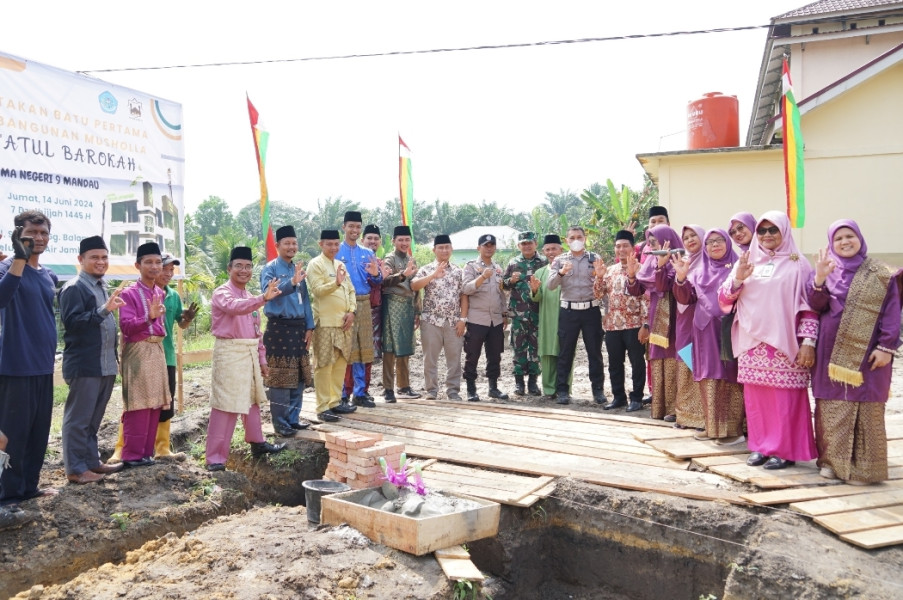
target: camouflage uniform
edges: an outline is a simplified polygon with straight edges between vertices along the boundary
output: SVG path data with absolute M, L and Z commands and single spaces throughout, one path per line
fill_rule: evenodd
M 509 306 L 509 316 L 511 320 L 511 330 L 514 372 L 515 376 L 539 375 L 541 371 L 538 350 L 539 305 L 531 300 L 531 290 L 528 283 L 529 278 L 540 268 L 548 263 L 538 251 L 530 260 L 519 254 L 510 260 L 503 277 L 503 288 L 510 291 Z M 520 272 L 520 279 L 512 285 L 511 277 L 514 272 Z

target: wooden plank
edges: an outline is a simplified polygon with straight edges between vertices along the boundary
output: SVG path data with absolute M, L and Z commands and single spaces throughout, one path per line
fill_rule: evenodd
M 739 495 L 741 498 L 755 504 L 764 505 L 787 504 L 789 503 L 859 494 L 863 493 L 865 489 L 872 491 L 881 491 L 903 487 L 903 482 L 898 480 L 885 482 L 866 488 L 844 484 L 832 486 L 828 486 L 800 488 L 743 494 Z
M 890 526 L 903 525 L 903 504 L 885 507 L 859 510 L 832 514 L 817 517 L 813 520 L 821 526 L 838 535 Z
M 703 468 L 709 468 L 713 466 L 732 464 L 745 464 L 745 457 L 737 455 L 725 455 L 721 456 L 710 456 L 694 457 L 691 462 Z
M 464 580 L 475 582 L 483 582 L 485 578 L 481 572 L 476 567 L 469 558 L 465 559 L 441 557 L 437 556 L 437 561 L 448 579 L 453 581 Z
M 681 430 L 679 429 L 666 429 L 663 428 L 655 430 L 648 429 L 632 432 L 633 437 L 637 440 L 644 443 L 653 440 L 677 438 L 692 438 L 696 430 L 688 429 Z
M 791 503 L 789 508 L 793 510 L 809 516 L 818 516 L 863 509 L 884 507 L 903 503 L 903 489 L 868 493 L 800 502 Z
M 817 477 L 818 472 L 813 465 L 809 465 L 805 463 L 792 466 L 785 469 L 773 471 L 766 470 L 760 467 L 756 467 L 748 466 L 744 460 L 741 462 L 710 466 L 709 470 L 713 472 L 748 484 L 754 478 L 759 478 L 765 480 L 779 479 L 788 478 L 795 475 L 806 475 L 815 474 Z M 800 485 L 791 483 L 790 485 L 776 486 L 770 487 L 789 487 L 793 485 Z M 822 478 L 821 481 L 828 482 L 830 481 Z
M 780 489 L 801 486 L 815 485 L 813 486 L 824 485 L 828 486 L 835 485 L 839 485 L 843 482 L 836 480 L 830 480 L 822 477 L 816 472 L 791 475 L 783 475 L 779 476 L 771 475 L 769 471 L 765 471 L 765 475 L 760 475 L 748 478 L 749 483 L 763 489 Z
M 746 443 L 727 446 L 720 446 L 708 441 L 700 441 L 690 438 L 672 438 L 670 439 L 651 440 L 646 443 L 656 449 L 678 459 L 689 459 L 701 456 L 716 456 L 736 454 L 749 454 Z
M 456 545 L 451 547 L 437 550 L 434 553 L 437 558 L 446 558 L 469 559 L 471 554 L 461 545 Z
M 894 545 L 903 543 L 903 525 L 899 525 L 841 535 L 840 539 L 866 549 L 872 549 Z

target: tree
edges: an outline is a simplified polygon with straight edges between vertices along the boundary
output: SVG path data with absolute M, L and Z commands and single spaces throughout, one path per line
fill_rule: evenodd
M 235 218 L 225 200 L 215 196 L 210 196 L 200 204 L 193 218 L 199 233 L 203 239 L 205 239 L 228 227 L 232 227 L 235 223 Z
M 611 180 L 607 180 L 607 184 L 604 189 L 597 183 L 584 190 L 581 194 L 581 199 L 586 206 L 587 214 L 584 225 L 587 231 L 588 243 L 607 260 L 612 260 L 613 254 L 614 236 L 618 230 L 628 228 L 631 223 L 635 223 L 638 239 L 645 228 L 645 223 L 639 223 L 639 216 L 646 213 L 649 207 L 657 203 L 658 191 L 653 182 L 647 177 L 642 191 L 636 192 L 623 185 L 619 191 Z
M 568 215 L 571 209 L 584 207 L 579 196 L 570 190 L 560 189 L 558 193 L 546 192 L 544 201 L 547 206 L 549 213 L 554 217 L 559 218 L 564 215 Z
M 298 229 L 297 223 L 309 220 L 309 212 L 281 201 L 270 201 L 270 222 L 274 231 L 285 225 L 294 225 Z M 264 238 L 261 230 L 260 203 L 255 201 L 245 206 L 239 210 L 235 218 L 235 225 L 249 237 Z

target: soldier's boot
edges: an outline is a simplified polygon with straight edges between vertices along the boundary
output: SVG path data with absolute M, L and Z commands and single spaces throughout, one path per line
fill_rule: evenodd
M 497 378 L 489 378 L 489 396 L 496 399 L 507 400 L 509 396 L 498 389 L 497 382 Z
M 537 374 L 529 374 L 528 377 L 528 383 L 527 390 L 531 396 L 541 396 L 542 392 L 537 384 Z
M 523 375 L 517 374 L 514 375 L 516 384 L 514 393 L 519 396 L 526 396 L 526 391 L 525 384 Z
M 481 401 L 477 393 L 476 383 L 475 380 L 466 380 L 467 396 L 467 400 L 473 402 Z

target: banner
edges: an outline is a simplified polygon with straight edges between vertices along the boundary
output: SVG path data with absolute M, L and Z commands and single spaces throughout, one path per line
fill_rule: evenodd
M 51 240 L 40 261 L 64 279 L 77 275 L 77 257 L 81 238 L 101 234 L 110 249 L 109 278 L 136 279 L 135 254 L 139 245 L 152 241 L 184 262 L 184 206 L 183 201 L 184 155 L 181 105 L 130 89 L 0 52 L 0 233 L 0 250 L 9 255 L 13 254 L 9 239 L 14 217 L 25 210 L 41 210 L 51 221 Z

